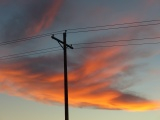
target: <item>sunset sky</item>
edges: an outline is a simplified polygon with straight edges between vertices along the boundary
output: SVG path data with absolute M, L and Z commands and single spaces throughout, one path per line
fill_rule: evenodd
M 0 120 L 64 120 L 64 109 L 63 80 L 63 51 L 58 43 L 51 38 L 51 34 L 61 30 L 55 36 L 60 39 L 63 39 L 63 32 L 67 29 L 67 43 L 72 44 L 75 49 L 68 49 L 68 69 L 69 91 L 69 112 L 70 120 L 134 120 L 159 120 L 160 118 L 160 66 L 160 17 L 159 13 L 160 9 L 160 0 L 0 0 L 0 90 Z M 88 29 L 78 29 L 76 28 L 87 28 Z M 15 40 L 19 42 L 14 43 Z

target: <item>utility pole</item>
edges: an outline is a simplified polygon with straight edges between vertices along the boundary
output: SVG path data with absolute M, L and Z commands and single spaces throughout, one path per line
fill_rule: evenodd
M 54 37 L 54 33 L 51 37 L 51 38 L 57 41 L 63 49 L 64 53 L 64 95 L 65 109 L 65 120 L 69 120 L 69 115 L 68 100 L 68 80 L 67 65 L 67 48 L 73 49 L 72 45 L 68 45 L 66 41 L 66 35 L 67 31 L 66 30 L 63 34 L 63 41 L 59 40 L 58 38 Z

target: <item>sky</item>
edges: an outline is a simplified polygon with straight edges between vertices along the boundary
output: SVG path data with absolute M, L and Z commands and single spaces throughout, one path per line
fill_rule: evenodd
M 0 90 L 0 120 L 64 120 L 64 93 L 63 84 L 64 80 L 63 75 L 63 51 L 58 43 L 51 38 L 51 33 L 55 33 L 55 37 L 62 39 L 64 30 L 67 30 L 67 43 L 73 45 L 74 49 L 67 49 L 68 53 L 68 64 L 69 96 L 69 112 L 70 120 L 86 120 L 90 119 L 95 120 L 99 119 L 102 120 L 110 119 L 115 120 L 122 120 L 126 119 L 133 120 L 160 120 L 160 96 L 158 92 L 160 91 L 160 63 L 159 36 L 160 26 L 160 15 L 158 14 L 160 10 L 160 0 L 154 0 L 80 0 L 6 0 L 0 0 Z M 88 29 L 76 29 L 89 27 Z M 60 31 L 57 35 L 55 31 Z M 15 43 L 13 41 L 22 41 Z M 99 26 L 95 28 L 92 27 Z

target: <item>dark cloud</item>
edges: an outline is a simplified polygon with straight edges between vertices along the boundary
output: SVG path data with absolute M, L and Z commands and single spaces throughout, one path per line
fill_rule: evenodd
M 62 3 L 62 0 L 58 1 L 60 0 L 29 0 L 27 1 L 14 1 L 15 3 L 7 5 L 5 6 L 7 7 L 6 9 L 5 7 L 7 16 L 5 16 L 7 19 L 2 29 L 3 29 L 4 32 L 3 33 L 4 38 L 7 40 L 24 37 L 25 36 L 31 36 L 39 33 L 52 25 L 56 16 L 57 15 Z M 9 1 L 7 2 L 11 2 L 13 1 Z M 7 18 L 8 16 L 10 18 Z M 9 13 L 10 12 L 12 13 Z

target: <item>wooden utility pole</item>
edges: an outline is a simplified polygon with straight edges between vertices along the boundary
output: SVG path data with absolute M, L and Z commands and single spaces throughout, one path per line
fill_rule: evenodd
M 63 49 L 64 51 L 64 95 L 65 109 L 65 120 L 69 120 L 69 114 L 68 99 L 68 80 L 67 65 L 67 48 L 73 49 L 72 45 L 68 45 L 66 41 L 66 30 L 63 34 L 63 41 L 59 40 L 59 39 L 54 37 L 54 35 L 51 36 L 51 38 L 57 41 Z

